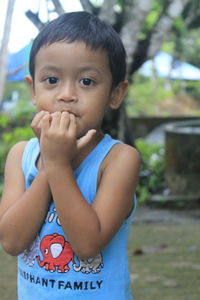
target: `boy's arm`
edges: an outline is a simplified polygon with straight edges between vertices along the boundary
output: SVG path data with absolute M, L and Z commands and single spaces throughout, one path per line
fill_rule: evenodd
M 96 197 L 93 204 L 89 205 L 81 193 L 74 179 L 72 168 L 69 166 L 60 166 L 59 168 L 52 166 L 47 170 L 48 178 L 54 200 L 61 224 L 76 254 L 81 258 L 85 258 L 95 256 L 111 240 L 133 208 L 133 195 L 137 185 L 139 168 L 139 157 L 136 150 L 126 145 L 116 145 L 109 154 L 104 163 L 104 168 Z
M 93 204 L 89 205 L 77 186 L 73 173 L 72 162 L 76 154 L 77 147 L 76 132 L 76 122 L 74 116 L 66 113 L 56 113 L 52 116 L 52 120 L 50 123 L 48 117 L 43 119 L 41 135 L 41 149 L 44 161 L 44 166 L 54 201 L 61 224 L 76 254 L 81 258 L 91 257 L 97 254 L 112 238 L 129 214 L 133 205 L 133 195 L 138 181 L 139 165 L 139 156 L 137 151 L 132 147 L 122 144 L 116 145 L 110 152 L 104 161 L 99 185 L 97 194 Z M 85 140 L 87 135 L 83 137 Z
M 45 218 L 49 204 L 50 192 L 45 173 L 44 171 L 39 172 L 28 190 L 25 191 L 24 177 L 21 165 L 22 156 L 26 142 L 20 142 L 11 149 L 8 155 L 5 168 L 4 185 L 4 189 L 0 205 L 0 240 L 5 250 L 12 255 L 17 255 L 24 251 L 32 242 L 37 234 Z

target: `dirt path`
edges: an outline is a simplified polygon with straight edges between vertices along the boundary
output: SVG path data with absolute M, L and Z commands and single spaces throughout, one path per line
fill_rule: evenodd
M 158 222 L 164 223 L 162 222 L 170 223 L 187 225 L 194 224 L 199 224 L 200 222 L 200 206 L 199 209 L 191 210 L 177 210 L 161 209 L 155 208 L 143 207 L 141 208 L 137 208 L 136 214 L 134 218 L 134 223 L 160 223 Z

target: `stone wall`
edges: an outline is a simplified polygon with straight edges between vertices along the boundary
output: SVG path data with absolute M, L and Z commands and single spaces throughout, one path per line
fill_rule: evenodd
M 151 116 L 153 117 L 135 117 L 130 119 L 131 125 L 133 129 L 134 135 L 135 138 L 144 137 L 148 134 L 154 129 L 160 125 L 169 123 L 181 121 L 196 120 L 200 120 L 200 117 L 176 117 L 155 117 Z

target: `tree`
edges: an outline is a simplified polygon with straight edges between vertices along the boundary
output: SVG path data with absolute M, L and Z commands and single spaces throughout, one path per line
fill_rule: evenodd
M 192 24 L 198 21 L 196 7 L 199 6 L 198 0 L 131 0 L 119 0 L 99 1 L 79 0 L 84 10 L 99 16 L 103 20 L 110 22 L 115 29 L 120 35 L 125 46 L 127 54 L 127 78 L 131 81 L 134 74 L 147 59 L 154 57 L 161 47 L 167 36 L 173 28 L 175 21 L 179 18 L 181 18 L 188 21 L 188 24 Z M 109 111 L 104 121 L 103 127 L 107 132 L 111 132 L 113 136 L 126 141 L 127 143 L 132 144 L 134 139 L 132 132 L 129 126 L 128 119 L 126 115 L 126 111 L 124 105 L 117 111 Z M 25 14 L 36 26 L 40 30 L 45 24 L 39 19 L 38 14 L 29 11 Z M 64 12 L 63 6 L 59 0 L 47 0 L 47 2 L 53 4 L 53 11 L 59 15 Z M 52 13 L 52 8 L 48 8 L 49 13 Z
M 169 38 L 174 41 L 174 46 L 172 50 L 173 56 L 182 60 L 186 61 L 199 68 L 200 66 L 200 40 L 199 35 L 200 17 L 199 19 L 200 13 L 200 4 L 199 0 L 191 0 L 186 6 L 181 17 L 177 18 L 176 22 L 173 25 L 172 32 Z
M 6 77 L 7 56 L 8 52 L 8 45 L 10 32 L 11 28 L 12 16 L 14 8 L 15 0 L 9 0 L 7 6 L 6 18 L 5 20 L 3 36 L 1 43 L 0 52 L 0 101 L 2 101 L 4 90 L 5 81 Z

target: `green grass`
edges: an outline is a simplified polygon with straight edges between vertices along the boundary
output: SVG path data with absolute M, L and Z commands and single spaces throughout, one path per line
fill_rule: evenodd
M 200 300 L 200 256 L 200 222 L 196 223 L 174 224 L 173 223 L 138 223 L 133 225 L 130 236 L 129 248 L 128 249 L 133 293 L 135 300 Z M 16 300 L 16 259 L 4 253 L 0 247 L 0 300 Z M 140 249 L 146 254 L 138 255 L 134 255 L 135 249 Z M 166 247 L 158 249 L 162 245 Z
M 17 271 L 16 264 L 16 258 L 8 255 L 2 250 L 1 245 L 0 248 L 0 299 L 3 300 L 16 300 L 17 298 L 16 285 L 16 275 Z
M 177 225 L 166 223 L 149 224 L 139 224 L 134 225 L 131 234 L 129 249 L 129 255 L 130 267 L 133 281 L 132 286 L 133 293 L 136 300 L 200 300 L 200 242 L 199 225 Z M 142 249 L 147 251 L 160 246 L 165 244 L 165 248 L 155 250 L 155 252 L 134 256 L 135 249 Z

